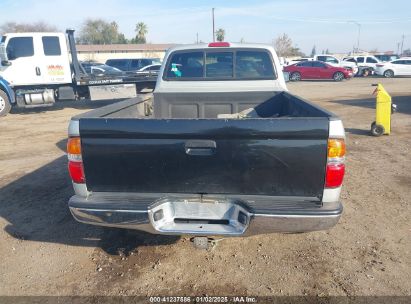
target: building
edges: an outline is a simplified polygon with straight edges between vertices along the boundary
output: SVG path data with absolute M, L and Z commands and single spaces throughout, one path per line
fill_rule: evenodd
M 175 44 L 108 44 L 104 45 L 76 45 L 79 60 L 84 61 L 88 60 L 92 60 L 103 63 L 108 59 L 123 58 L 159 58 L 162 60 L 165 54 L 166 50 Z

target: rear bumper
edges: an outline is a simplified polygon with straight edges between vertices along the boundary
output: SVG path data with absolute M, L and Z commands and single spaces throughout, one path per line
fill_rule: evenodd
M 318 202 L 311 202 L 300 199 L 293 201 L 286 199 L 267 201 L 268 197 L 261 198 L 261 209 L 255 196 L 236 198 L 202 198 L 200 203 L 197 197 L 181 197 L 167 196 L 154 201 L 149 197 L 139 197 L 135 200 L 125 197 L 114 199 L 105 195 L 86 198 L 74 195 L 69 202 L 69 208 L 74 218 L 80 222 L 95 225 L 139 230 L 155 234 L 184 235 L 246 236 L 278 232 L 286 233 L 315 231 L 328 229 L 336 225 L 342 213 L 343 208 L 340 202 L 322 204 Z M 246 199 L 250 199 L 250 205 Z

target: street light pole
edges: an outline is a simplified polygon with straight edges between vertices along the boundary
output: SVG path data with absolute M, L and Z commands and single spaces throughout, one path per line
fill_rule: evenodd
M 213 38 L 213 42 L 215 42 L 215 21 L 214 14 L 215 8 L 212 8 L 212 22 Z
M 351 21 L 353 20 L 347 22 L 352 23 L 358 26 L 358 30 L 357 45 L 357 53 L 359 52 L 360 42 L 361 26 L 361 24 L 359 22 L 355 21 Z

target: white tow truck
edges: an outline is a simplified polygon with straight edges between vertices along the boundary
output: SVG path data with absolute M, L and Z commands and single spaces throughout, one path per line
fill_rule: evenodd
M 156 81 L 156 76 L 150 76 L 124 73 L 120 75 L 110 76 L 87 74 L 78 61 L 74 37 L 74 30 L 66 30 L 67 38 L 64 33 L 9 33 L 2 36 L 0 42 L 0 76 L 12 92 L 12 96 L 6 94 L 6 89 L 0 86 L 0 95 L 3 102 L 0 102 L 0 116 L 6 115 L 12 107 L 33 107 L 53 105 L 57 100 L 68 99 L 79 99 L 84 98 L 99 99 L 102 89 L 108 92 L 115 92 L 107 98 L 122 98 L 133 97 L 141 90 L 145 88 L 154 88 Z

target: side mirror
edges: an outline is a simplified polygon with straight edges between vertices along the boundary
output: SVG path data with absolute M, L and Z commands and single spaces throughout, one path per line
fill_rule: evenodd
M 7 60 L 2 60 L 1 63 L 2 66 L 11 66 L 12 64 L 12 62 Z

